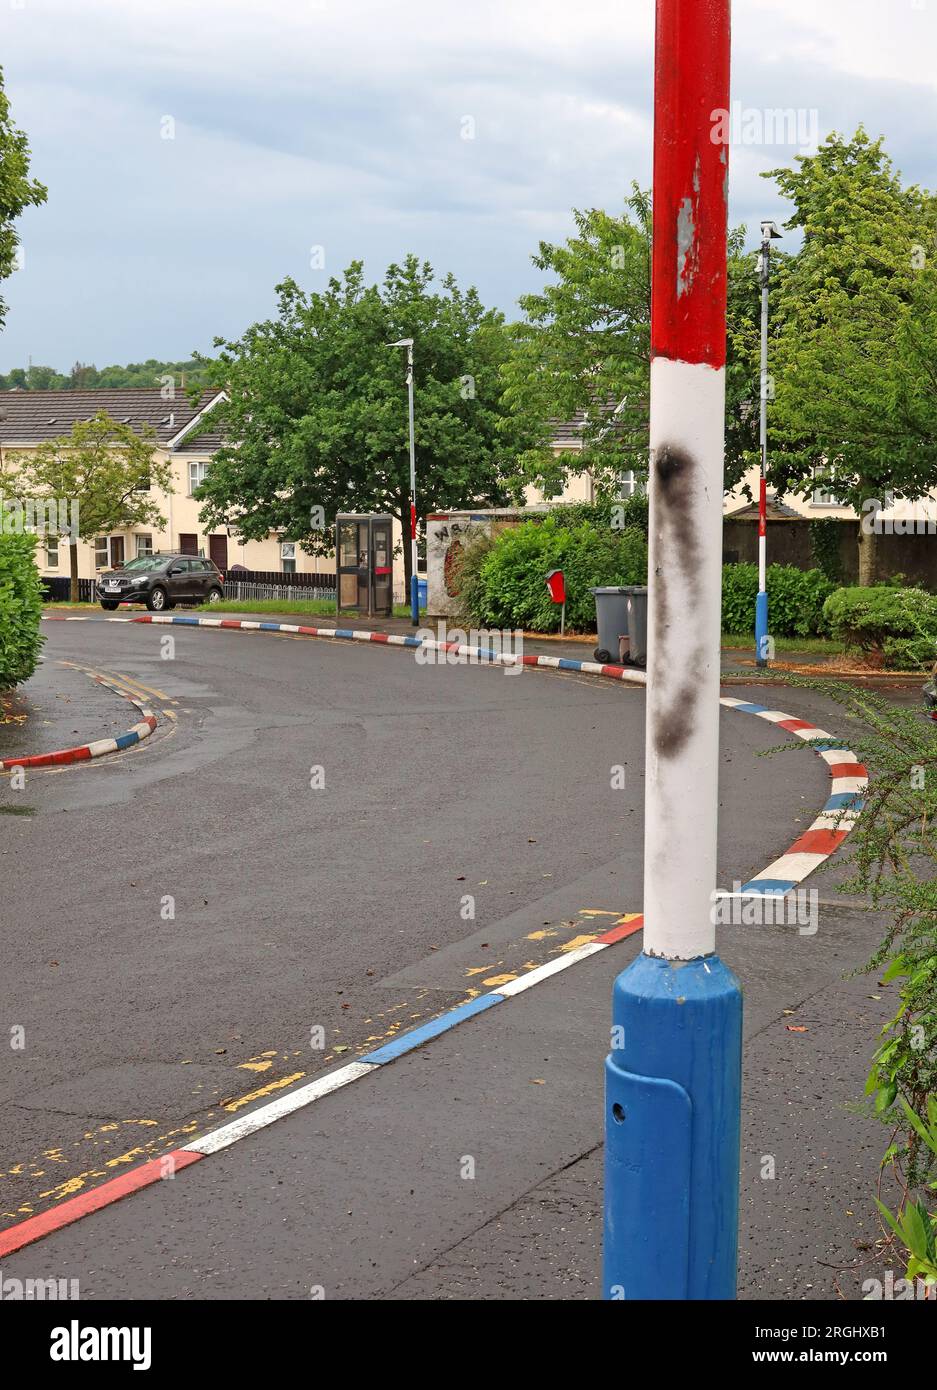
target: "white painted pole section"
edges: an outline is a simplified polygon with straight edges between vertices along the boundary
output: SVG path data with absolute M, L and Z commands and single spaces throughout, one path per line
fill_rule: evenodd
M 646 758 L 644 953 L 684 961 L 713 953 L 716 945 L 711 896 L 716 886 L 716 859 L 719 756 L 717 715 L 720 683 L 721 552 L 709 539 L 720 533 L 723 493 L 725 369 L 656 357 L 651 363 L 650 472 L 648 684 Z M 674 485 L 683 501 L 671 510 L 660 475 L 661 461 L 673 459 Z M 679 534 L 680 517 L 694 517 L 694 535 Z
M 766 514 L 768 357 L 768 313 L 770 237 L 763 234 L 761 258 L 761 320 L 760 385 L 760 425 L 759 432 L 760 454 L 759 533 L 759 592 L 766 592 Z

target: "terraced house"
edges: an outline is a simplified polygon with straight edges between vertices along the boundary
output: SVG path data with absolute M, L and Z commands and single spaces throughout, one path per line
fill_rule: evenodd
M 0 391 L 0 476 L 13 455 L 27 452 L 44 442 L 67 436 L 76 422 L 92 420 L 100 410 L 140 431 L 149 426 L 155 437 L 155 454 L 171 464 L 173 492 L 154 498 L 166 520 L 164 529 L 140 526 L 100 536 L 79 545 L 79 576 L 85 580 L 147 552 L 173 550 L 210 557 L 223 571 L 236 567 L 276 574 L 332 572 L 335 564 L 328 558 L 308 556 L 298 545 L 272 532 L 267 540 L 239 543 L 232 527 L 206 532 L 199 519 L 200 505 L 193 496 L 222 440 L 212 429 L 211 412 L 224 393 L 206 392 L 194 406 L 183 391 L 177 391 L 173 399 L 165 399 L 160 388 L 80 391 Z M 69 569 L 68 545 L 49 533 L 36 555 L 43 577 L 68 577 Z

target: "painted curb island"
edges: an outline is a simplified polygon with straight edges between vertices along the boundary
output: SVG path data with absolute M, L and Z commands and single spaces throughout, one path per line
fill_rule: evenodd
M 641 914 L 624 914 L 613 927 L 572 950 L 452 1009 L 377 1048 L 213 1130 L 47 1210 L 0 1231 L 0 1259 L 95 1212 L 179 1172 L 397 1060 L 471 1018 L 503 1004 L 537 984 L 639 932 L 644 924 Z M 847 744 L 809 722 L 749 701 L 722 696 L 721 705 L 760 718 L 809 744 L 827 765 L 831 778 L 830 796 L 814 820 L 785 853 L 740 888 L 746 897 L 785 896 L 840 847 L 861 814 L 868 773 Z M 643 671 L 566 658 L 513 655 L 463 644 L 353 630 L 234 620 L 147 614 L 121 622 L 279 632 L 400 647 L 434 649 L 499 664 L 519 664 L 569 670 L 642 685 L 647 681 Z
M 106 738 L 49 753 L 0 759 L 0 771 L 10 771 L 14 769 L 34 769 L 67 765 L 86 761 L 124 750 L 138 744 L 152 734 L 157 726 L 157 717 L 143 702 L 100 673 L 85 671 L 89 678 L 109 689 L 135 706 L 142 716 L 141 721 L 119 736 Z

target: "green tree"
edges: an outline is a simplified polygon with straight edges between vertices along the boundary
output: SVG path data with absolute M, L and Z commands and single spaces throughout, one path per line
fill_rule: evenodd
M 7 279 L 17 265 L 17 254 L 20 243 L 14 224 L 26 207 L 43 203 L 47 196 L 47 189 L 37 181 L 29 177 L 30 149 L 25 133 L 14 125 L 11 116 L 9 102 L 3 87 L 3 71 L 0 67 L 0 280 Z M 5 321 L 7 305 L 0 297 L 0 328 Z
M 171 377 L 181 388 L 198 387 L 206 382 L 212 365 L 208 359 L 164 362 L 149 358 L 146 362 L 123 365 L 113 365 L 98 369 L 92 364 L 76 363 L 67 376 L 48 366 L 31 366 L 27 369 L 15 368 L 5 375 L 0 374 L 0 389 L 50 390 L 152 388 L 162 385 L 164 378 Z
M 876 506 L 890 497 L 917 500 L 937 485 L 937 199 L 915 186 L 905 186 L 884 151 L 881 138 L 873 142 L 861 128 L 850 141 L 833 132 L 813 156 L 798 156 L 795 167 L 770 172 L 795 209 L 786 226 L 804 229 L 803 249 L 787 262 L 773 296 L 780 326 L 771 360 L 777 394 L 768 416 L 772 440 L 781 454 L 772 470 L 779 488 L 810 496 L 820 476 L 825 487 L 869 522 Z M 876 577 L 876 533 L 859 525 L 859 584 L 870 584 Z
M 166 520 L 152 496 L 154 492 L 168 493 L 173 490 L 170 461 L 158 459 L 154 453 L 156 435 L 149 428 L 138 434 L 129 425 L 116 421 L 102 410 L 92 420 L 75 422 L 69 435 L 42 444 L 33 451 L 16 453 L 11 461 L 10 487 L 16 489 L 20 497 L 43 501 L 55 499 L 78 504 L 77 524 L 69 536 L 71 602 L 78 600 L 78 543 L 114 530 L 146 524 L 162 529 Z
M 451 275 L 436 290 L 432 268 L 411 255 L 400 265 L 390 265 L 381 286 L 366 285 L 360 261 L 320 292 L 306 293 L 291 279 L 279 286 L 276 318 L 252 326 L 236 341 L 215 340 L 221 351 L 213 370 L 214 385 L 225 387 L 229 399 L 213 409 L 212 424 L 226 438 L 198 494 L 205 526 L 230 525 L 244 539 L 260 539 L 277 529 L 312 553 L 332 550 L 331 521 L 339 511 L 386 511 L 396 516 L 409 534 L 409 459 L 405 353 L 387 345 L 408 336 L 415 340 L 415 424 L 418 516 L 446 507 L 503 504 L 518 481 L 510 436 L 500 434 L 500 368 L 510 350 L 500 313 L 484 309 L 474 288 L 462 292 Z M 410 581 L 410 551 L 404 546 L 405 570 Z
M 650 195 L 633 185 L 621 216 L 599 210 L 573 211 L 577 232 L 562 245 L 541 242 L 533 264 L 555 278 L 537 292 L 520 297 L 526 320 L 512 326 L 513 353 L 504 370 L 505 402 L 513 416 L 508 425 L 525 444 L 521 464 L 525 477 L 550 497 L 560 494 L 569 474 L 590 471 L 601 491 L 614 491 L 619 475 L 627 469 L 646 477 L 648 462 L 652 221 Z M 731 233 L 729 246 L 726 487 L 734 486 L 746 467 L 757 461 L 758 341 L 759 296 L 753 256 L 743 253 L 744 228 Z M 554 454 L 552 422 L 572 419 L 579 411 L 585 412 L 581 454 Z

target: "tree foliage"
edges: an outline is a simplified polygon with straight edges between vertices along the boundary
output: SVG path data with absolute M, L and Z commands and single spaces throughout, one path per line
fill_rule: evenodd
M 518 486 L 511 438 L 497 429 L 501 414 L 499 372 L 509 349 L 501 314 L 484 308 L 474 288 L 462 292 L 450 274 L 436 288 L 432 267 L 411 254 L 401 265 L 391 264 L 380 286 L 365 283 L 362 262 L 355 262 L 321 292 L 307 293 L 290 279 L 279 286 L 276 318 L 253 325 L 235 342 L 222 341 L 213 379 L 230 397 L 214 409 L 213 424 L 226 438 L 199 493 L 204 525 L 229 524 L 245 539 L 259 539 L 278 529 L 310 551 L 331 549 L 331 523 L 337 512 L 391 512 L 409 533 L 409 446 L 405 350 L 388 346 L 402 338 L 414 338 L 417 516 L 448 507 L 505 504 Z M 409 546 L 403 548 L 409 580 Z
M 813 156 L 798 156 L 795 167 L 770 172 L 795 209 L 786 226 L 804 230 L 802 250 L 787 260 L 771 297 L 779 328 L 771 362 L 777 395 L 769 414 L 772 443 L 772 477 L 781 493 L 787 488 L 809 497 L 819 469 L 830 491 L 861 514 L 867 501 L 887 505 L 889 497 L 917 499 L 937 486 L 937 374 L 934 347 L 937 336 L 937 199 L 915 186 L 905 186 L 884 151 L 882 139 L 872 141 L 860 127 L 850 141 L 832 133 Z M 874 538 L 860 529 L 860 581 L 866 584 L 874 578 Z
M 29 205 L 38 206 L 46 200 L 47 191 L 43 185 L 29 176 L 30 150 L 26 134 L 13 123 L 9 102 L 4 90 L 2 68 L 0 68 L 0 280 L 7 279 L 16 267 L 20 240 L 14 226 L 16 220 Z M 0 297 L 0 328 L 5 321 L 6 304 Z
M 549 497 L 560 494 L 569 473 L 591 472 L 601 490 L 614 492 L 617 478 L 627 469 L 646 477 L 648 460 L 652 219 L 650 195 L 633 185 L 621 216 L 599 210 L 573 211 L 577 232 L 562 245 L 541 242 L 533 264 L 553 278 L 542 289 L 519 299 L 526 319 L 512 326 L 514 350 L 504 372 L 505 398 L 525 445 L 521 461 L 525 476 Z M 743 229 L 737 229 L 729 239 L 726 487 L 732 487 L 757 455 L 758 345 L 759 298 L 754 259 L 742 251 Z M 584 411 L 580 452 L 554 454 L 552 422 L 569 420 Z
M 0 534 L 0 689 L 7 689 L 28 679 L 35 670 L 43 640 L 41 635 L 42 595 L 39 573 L 34 560 L 35 537 L 28 534 L 9 533 L 4 529 Z
M 166 361 L 148 358 L 145 362 L 109 366 L 99 369 L 92 364 L 76 362 L 68 373 L 60 373 L 54 367 L 38 365 L 14 368 L 5 374 L 0 373 L 0 389 L 71 391 L 76 390 L 144 388 L 157 388 L 167 376 L 185 387 L 205 384 L 212 366 L 208 360 Z

